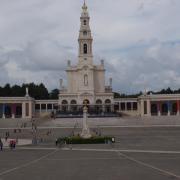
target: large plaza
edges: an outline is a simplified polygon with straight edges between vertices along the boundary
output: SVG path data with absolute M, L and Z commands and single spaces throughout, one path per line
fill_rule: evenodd
M 52 145 L 28 146 L 20 146 L 14 151 L 7 149 L 0 153 L 0 157 L 1 161 L 0 166 L 0 179 L 4 180 L 29 179 L 60 179 L 92 179 L 97 180 L 101 179 L 110 180 L 117 180 L 122 179 L 126 180 L 153 179 L 161 180 L 176 179 L 180 179 L 180 150 L 179 133 L 180 127 L 174 127 L 130 127 L 102 128 L 102 133 L 114 135 L 116 138 L 116 142 L 113 146 L 109 144 L 103 145 L 80 145 L 66 146 L 59 149 Z M 72 129 L 58 129 L 58 133 L 66 135 L 70 133 Z

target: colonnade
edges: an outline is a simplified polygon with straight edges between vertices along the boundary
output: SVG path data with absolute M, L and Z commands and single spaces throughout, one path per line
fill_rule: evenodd
M 6 103 L 0 104 L 0 112 L 1 112 L 0 114 L 1 118 L 13 118 L 11 119 L 18 118 L 31 118 L 33 113 L 32 104 L 31 102 L 14 103 L 8 103 L 10 102 Z
M 179 116 L 180 114 L 180 100 L 173 100 L 163 101 L 165 100 L 153 101 L 152 99 L 152 101 L 148 99 L 149 100 L 141 100 L 140 103 L 140 112 L 141 116 L 154 116 L 152 115 L 160 116 L 164 115 L 168 116 L 175 115 Z
M 58 104 L 56 103 L 57 104 L 53 103 L 36 103 L 35 106 L 35 111 L 38 112 L 42 113 L 43 112 L 51 112 L 58 109 Z
M 116 110 L 123 111 L 137 111 L 138 106 L 137 108 L 137 102 L 133 101 L 128 101 L 126 102 L 120 102 L 117 104 L 115 105 L 118 105 L 118 109 L 117 107 Z
M 91 112 L 97 113 L 102 112 L 104 113 L 109 112 L 114 112 L 114 104 L 96 104 L 94 105 L 87 105 L 88 107 L 88 111 Z M 59 107 L 58 107 L 60 111 L 65 112 L 78 112 L 82 111 L 83 107 L 83 105 L 72 104 L 68 105 L 70 104 L 61 104 L 63 105 L 59 105 Z

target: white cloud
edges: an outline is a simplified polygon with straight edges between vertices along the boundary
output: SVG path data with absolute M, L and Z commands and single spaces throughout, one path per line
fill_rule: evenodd
M 91 27 L 94 39 L 94 46 L 95 62 L 100 57 L 106 60 L 107 78 L 111 76 L 114 80 L 114 89 L 123 92 L 136 92 L 142 90 L 146 85 L 148 89 L 154 90 L 168 87 L 180 88 L 180 26 L 179 22 L 180 12 L 180 0 L 128 0 L 124 1 L 110 0 L 99 1 L 93 0 L 88 2 L 89 9 L 91 17 Z M 78 45 L 77 41 L 79 28 L 79 19 L 82 2 L 69 0 L 36 0 L 26 1 L 22 0 L 4 1 L 0 0 L 0 86 L 7 82 L 13 83 L 34 82 L 42 82 L 47 85 L 49 89 L 58 87 L 58 81 L 60 77 L 66 78 L 64 70 L 66 66 L 67 59 L 71 59 L 74 65 L 77 61 Z

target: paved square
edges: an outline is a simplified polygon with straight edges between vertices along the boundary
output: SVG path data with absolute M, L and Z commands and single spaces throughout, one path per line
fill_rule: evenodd
M 30 179 L 37 180 L 54 180 L 58 179 L 65 180 L 125 180 L 139 180 L 143 179 L 150 180 L 159 180 L 180 179 L 180 127 L 127 127 L 105 128 L 101 128 L 102 135 L 111 135 L 116 137 L 116 143 L 114 146 L 108 145 L 79 145 L 67 146 L 63 149 L 56 148 L 53 144 L 43 144 L 40 146 L 29 146 L 19 147 L 15 150 L 4 149 L 4 151 L 0 153 L 0 180 L 17 180 L 21 179 L 30 180 Z M 53 129 L 52 139 L 61 135 L 67 135 L 73 130 L 69 129 Z
M 123 152 L 111 150 L 103 150 L 99 149 L 87 150 L 88 149 L 80 150 L 72 150 L 50 149 L 31 149 L 18 149 L 14 151 L 6 150 L 0 154 L 0 180 L 17 180 L 22 179 L 31 180 L 29 179 L 38 180 L 42 179 L 45 180 L 54 179 L 69 180 L 73 179 L 82 180 L 86 179 L 89 180 L 121 180 L 119 179 L 128 180 L 137 180 L 141 179 L 152 180 L 159 180 L 180 179 L 180 152 L 176 154 L 172 152 L 168 154 L 163 153 L 149 152 L 145 153 L 139 152 Z

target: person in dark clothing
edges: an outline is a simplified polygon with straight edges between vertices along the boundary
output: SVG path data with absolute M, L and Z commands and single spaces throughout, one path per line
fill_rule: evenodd
M 0 149 L 2 152 L 3 148 L 3 143 L 0 137 Z

